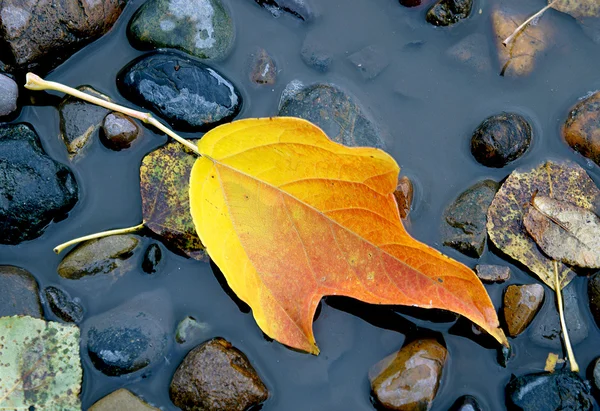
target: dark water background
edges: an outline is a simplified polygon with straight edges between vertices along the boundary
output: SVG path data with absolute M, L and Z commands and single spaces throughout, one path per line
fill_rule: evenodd
M 544 17 L 557 29 L 556 43 L 539 58 L 534 74 L 524 79 L 502 78 L 497 61 L 494 72 L 480 73 L 450 60 L 445 51 L 472 32 L 485 33 L 493 50 L 489 13 L 494 1 L 477 0 L 471 18 L 450 29 L 437 29 L 424 21 L 424 8 L 406 9 L 395 0 L 314 0 L 319 17 L 309 25 L 287 15 L 277 19 L 250 0 L 225 0 L 237 29 L 234 50 L 225 62 L 209 63 L 238 85 L 246 101 L 239 118 L 275 115 L 281 91 L 290 80 L 335 82 L 355 95 L 373 116 L 387 136 L 388 150 L 417 185 L 417 199 L 408 231 L 418 239 L 473 267 L 477 262 L 439 244 L 441 213 L 453 198 L 476 181 L 486 178 L 501 180 L 517 166 L 533 167 L 548 159 L 570 159 L 582 165 L 598 183 L 599 169 L 574 153 L 561 141 L 559 129 L 570 107 L 587 92 L 600 88 L 600 46 L 586 37 L 572 17 L 549 10 Z M 22 266 L 34 274 L 42 287 L 58 285 L 83 302 L 87 318 L 107 310 L 145 291 L 164 290 L 172 301 L 161 308 L 174 327 L 187 314 L 211 325 L 206 337 L 223 336 L 247 354 L 272 393 L 263 410 L 371 410 L 367 372 L 374 363 L 401 347 L 406 337 L 416 337 L 412 323 L 442 332 L 450 354 L 433 410 L 446 410 L 460 394 L 474 394 L 487 410 L 504 410 L 504 388 L 512 373 L 518 375 L 543 370 L 548 349 L 534 345 L 526 332 L 512 341 L 516 356 L 505 369 L 497 365 L 495 348 L 487 348 L 467 337 L 446 332 L 453 323 L 434 323 L 412 317 L 410 311 L 368 306 L 345 299 L 326 299 L 314 327 L 321 354 L 317 357 L 297 353 L 265 339 L 249 313 L 243 312 L 224 290 L 210 265 L 167 253 L 160 273 L 149 277 L 138 269 L 113 282 L 107 278 L 72 281 L 60 278 L 55 271 L 60 259 L 51 250 L 56 244 L 87 233 L 138 224 L 142 219 L 138 169 L 143 156 L 167 140 L 146 128 L 144 136 L 133 148 L 116 153 L 95 142 L 85 158 L 71 166 L 80 185 L 80 201 L 64 222 L 52 224 L 41 238 L 15 246 L 0 246 L 0 263 Z M 141 52 L 128 45 L 125 32 L 127 21 L 144 0 L 131 0 L 112 31 L 71 58 L 46 78 L 75 86 L 87 84 L 127 105 L 115 87 L 116 72 Z M 533 145 L 523 158 L 503 169 L 489 169 L 477 163 L 469 153 L 470 132 L 486 117 L 504 110 L 517 111 L 531 119 L 534 130 Z M 182 348 L 174 344 L 163 362 L 130 377 L 110 378 L 95 370 L 84 353 L 83 408 L 115 389 L 124 386 L 163 409 L 175 409 L 168 397 L 168 385 L 173 373 L 190 347 Z M 31 123 L 40 134 L 45 150 L 54 158 L 68 164 L 66 150 L 60 140 L 57 106 L 47 105 L 38 93 L 31 95 L 40 103 L 24 107 L 18 120 Z M 346 57 L 372 43 L 385 48 L 392 62 L 375 80 L 365 81 Z M 274 87 L 256 87 L 248 81 L 247 59 L 257 46 L 266 48 L 276 60 L 281 71 Z M 577 278 L 574 282 L 590 331 L 587 339 L 574 347 L 582 372 L 599 353 L 600 333 L 587 309 L 586 278 Z M 303 41 L 308 32 L 314 32 L 334 54 L 333 68 L 325 75 L 306 67 L 299 56 Z M 529 14 L 546 5 L 545 0 L 503 1 Z M 536 280 L 512 264 L 513 275 L 509 283 L 530 283 Z M 500 307 L 504 284 L 486 286 L 496 307 Z M 508 264 L 490 251 L 479 262 Z M 553 293 L 547 288 L 544 310 L 554 309 Z

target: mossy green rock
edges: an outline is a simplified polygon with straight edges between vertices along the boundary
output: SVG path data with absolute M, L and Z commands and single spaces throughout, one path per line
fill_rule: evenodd
M 128 29 L 128 36 L 134 45 L 141 48 L 175 48 L 200 58 L 205 59 L 219 60 L 225 58 L 230 52 L 234 38 L 234 27 L 230 16 L 220 0 L 149 0 L 137 11 L 130 22 Z

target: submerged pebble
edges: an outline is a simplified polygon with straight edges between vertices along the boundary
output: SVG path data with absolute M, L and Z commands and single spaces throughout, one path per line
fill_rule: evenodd
M 524 285 L 511 285 L 507 287 L 504 296 L 504 318 L 508 329 L 508 333 L 511 337 L 515 337 L 524 331 L 534 318 L 538 312 L 544 299 L 544 289 L 542 285 L 538 284 L 528 284 Z
M 426 15 L 426 20 L 430 23 L 437 26 L 449 26 L 469 17 L 473 4 L 473 0 L 440 0 L 429 9 Z
M 18 91 L 18 87 L 15 81 L 11 78 L 6 75 L 0 73 L 0 117 L 4 117 L 13 114 L 17 109 Z
M 105 117 L 102 123 L 102 127 L 101 140 L 106 147 L 111 149 L 117 151 L 127 148 L 137 139 L 141 132 L 140 127 L 129 117 L 120 113 L 112 112 Z
M 83 307 L 79 303 L 74 301 L 66 292 L 59 288 L 52 286 L 44 288 L 44 295 L 52 311 L 57 317 L 66 322 L 78 323 L 82 321 L 83 317 Z
M 449 411 L 483 411 L 482 407 L 481 407 L 476 398 L 470 395 L 465 395 L 458 398 L 455 402 L 451 407 Z
M 143 271 L 149 274 L 155 273 L 162 259 L 162 252 L 160 246 L 155 243 L 151 243 L 147 248 L 144 254 L 142 262 L 142 267 Z
M 386 51 L 375 45 L 370 45 L 352 54 L 348 58 L 349 62 L 357 69 L 365 80 L 370 80 L 376 77 L 389 66 L 390 60 Z
M 1 292 L 0 303 L 0 317 L 19 315 L 26 315 L 37 318 L 43 318 L 43 311 L 39 296 L 39 291 L 38 284 L 35 278 L 31 273 L 24 269 L 19 267 L 7 265 L 0 265 L 0 288 Z
M 312 8 L 308 2 L 308 0 L 255 0 L 255 2 L 271 12 L 273 16 L 278 17 L 283 13 L 287 13 L 298 18 L 303 21 L 310 21 L 314 16 Z
M 309 67 L 319 72 L 324 73 L 329 70 L 333 60 L 333 56 L 330 50 L 324 45 L 322 40 L 315 35 L 309 33 L 304 40 L 301 50 L 301 57 L 304 63 Z
M 250 70 L 249 77 L 251 82 L 261 85 L 271 85 L 275 84 L 277 77 L 277 65 L 269 53 L 264 48 L 259 48 L 250 56 Z
M 485 264 L 481 265 L 476 265 L 476 273 L 481 281 L 491 283 L 495 282 L 499 283 L 507 281 L 510 277 L 511 272 L 509 267 L 505 266 L 493 265 L 487 265 Z
M 403 176 L 398 179 L 398 184 L 394 192 L 394 196 L 396 200 L 401 218 L 403 219 L 407 218 L 412 206 L 414 191 L 413 183 L 407 176 Z
M 600 90 L 578 102 L 570 111 L 567 119 L 562 129 L 562 133 L 563 137 L 569 146 L 582 155 L 590 159 L 600 165 Z
M 210 326 L 206 323 L 200 322 L 191 316 L 187 316 L 182 320 L 179 323 L 176 330 L 175 339 L 178 344 L 185 344 L 195 340 L 202 337 L 205 337 L 210 328 Z

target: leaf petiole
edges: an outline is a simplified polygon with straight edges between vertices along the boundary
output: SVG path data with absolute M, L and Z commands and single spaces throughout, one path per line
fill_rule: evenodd
M 556 292 L 558 308 L 561 326 L 563 333 L 564 341 L 570 365 L 571 371 L 574 372 L 579 372 L 579 366 L 575 358 L 572 348 L 564 316 L 564 311 L 562 295 L 561 289 L 561 285 L 558 273 L 558 265 L 556 260 L 553 261 L 554 266 L 555 280 L 555 292 Z
M 163 132 L 188 148 L 198 155 L 202 156 L 196 145 L 178 135 L 155 118 L 152 114 L 139 111 L 122 106 L 90 95 L 60 83 L 45 80 L 33 73 L 27 73 L 25 88 L 38 91 L 47 90 L 51 90 L 61 92 L 113 111 L 119 112 L 151 125 Z
M 56 254 L 60 254 L 62 251 L 70 246 L 77 244 L 81 242 L 105 237 L 113 235 L 124 234 L 140 231 L 145 225 L 145 221 L 140 224 L 132 227 L 110 230 L 96 233 L 76 238 L 56 246 L 53 250 Z
M 552 2 L 530 17 L 514 30 L 512 34 L 504 40 L 502 44 L 506 46 L 515 39 L 518 34 L 527 26 L 534 20 L 540 16 L 554 4 L 554 2 Z

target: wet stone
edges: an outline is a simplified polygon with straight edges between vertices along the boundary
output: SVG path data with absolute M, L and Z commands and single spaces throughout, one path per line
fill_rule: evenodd
M 591 277 L 590 277 L 588 285 L 588 295 L 590 310 L 598 327 L 600 327 L 600 272 L 598 272 Z
M 493 180 L 484 180 L 477 183 L 459 195 L 457 199 L 451 204 L 446 209 L 443 216 L 442 233 L 442 241 L 445 246 L 449 246 L 469 256 L 477 258 L 482 255 L 484 249 L 487 236 L 486 226 L 487 218 L 487 211 L 500 185 Z
M 134 45 L 141 48 L 171 48 L 178 49 L 201 59 L 221 60 L 228 55 L 232 47 L 235 34 L 232 19 L 220 0 L 150 0 L 140 7 L 129 23 L 128 30 L 128 36 Z
M 515 337 L 524 331 L 531 322 L 538 312 L 544 299 L 544 289 L 542 285 L 538 284 L 529 284 L 525 285 L 511 285 L 507 287 L 504 296 L 504 316 L 508 330 L 508 334 L 512 337 Z
M 125 234 L 127 235 L 114 235 L 93 240 L 87 241 L 77 246 L 66 255 L 59 265 L 57 269 L 59 275 L 65 278 L 72 279 L 79 279 L 86 276 L 101 274 L 110 274 L 117 275 L 132 268 L 132 263 L 128 261 L 139 243 L 139 238 L 133 235 Z
M 0 117 L 8 116 L 14 113 L 17 109 L 18 91 L 18 87 L 15 81 L 11 78 L 3 74 L 0 74 Z
M 162 259 L 162 253 L 161 249 L 159 245 L 155 243 L 149 245 L 145 252 L 144 257 L 142 263 L 142 267 L 143 271 L 149 274 L 155 273 L 157 271 L 157 267 L 160 263 Z
M 473 33 L 463 39 L 453 46 L 448 49 L 447 54 L 451 60 L 458 62 L 471 67 L 478 72 L 489 72 L 492 66 L 487 37 L 482 33 Z
M 363 111 L 356 101 L 348 94 L 335 86 L 327 84 L 315 84 L 301 87 L 299 82 L 291 82 L 283 93 L 278 115 L 299 117 L 310 121 L 318 126 L 334 141 L 349 146 L 368 146 L 380 148 L 384 146 L 383 140 L 375 124 Z
M 73 2 L 75 1 L 17 0 L 5 0 L 0 3 L 0 34 L 7 46 L 7 52 L 1 55 L 10 70 L 34 71 L 41 75 L 41 70 L 49 70 L 57 66 L 82 47 L 108 32 L 123 10 L 126 0 L 102 0 Z
M 348 57 L 349 62 L 359 71 L 365 80 L 369 80 L 378 76 L 390 63 L 390 61 L 386 51 L 375 45 L 370 45 L 353 54 Z
M 481 407 L 476 398 L 470 395 L 465 395 L 458 398 L 448 411 L 483 411 L 482 407 Z
M 407 7 L 416 7 L 421 5 L 422 4 L 422 0 L 399 0 L 399 3 L 404 6 Z
M 567 119 L 562 129 L 562 133 L 563 137 L 569 146 L 582 155 L 590 159 L 600 165 L 600 90 L 577 103 L 570 111 Z
M 170 385 L 170 397 L 175 405 L 185 411 L 197 410 L 212 411 L 243 411 L 264 402 L 268 397 L 268 390 L 244 354 L 222 338 L 215 338 L 200 345 L 190 351 L 176 370 Z
M 509 267 L 505 266 L 493 265 L 476 265 L 476 273 L 479 279 L 484 282 L 489 283 L 501 283 L 507 281 L 510 277 L 511 272 Z
M 205 337 L 209 330 L 210 330 L 210 326 L 206 323 L 200 322 L 190 315 L 181 320 L 178 325 L 176 331 L 175 339 L 178 344 L 185 344 L 201 338 L 201 337 Z
M 124 410 L 131 411 L 159 411 L 159 409 L 151 406 L 128 390 L 123 388 L 121 388 L 104 397 L 92 405 L 89 409 L 89 411 L 120 411 Z
M 283 13 L 287 13 L 298 18 L 303 21 L 310 21 L 314 16 L 311 6 L 308 4 L 307 0 L 255 0 L 256 3 L 272 13 L 274 17 L 278 17 Z
M 95 368 L 109 376 L 117 376 L 132 373 L 162 360 L 168 347 L 170 336 L 166 327 L 170 327 L 172 314 L 165 309 L 171 305 L 167 297 L 159 292 L 148 292 L 139 295 L 132 300 L 87 320 L 82 331 L 83 347 L 86 348 L 91 361 Z
M 590 394 L 590 388 L 589 383 L 585 382 L 575 373 L 561 371 L 563 372 L 530 374 L 518 377 L 513 375 L 506 388 L 507 400 L 507 408 L 516 410 L 531 411 L 566 410 L 579 411 L 593 410 L 594 401 Z
M 130 147 L 131 143 L 133 143 L 141 133 L 141 129 L 132 119 L 125 115 L 120 113 L 113 112 L 106 115 L 102 123 L 101 134 L 101 140 L 106 147 L 111 149 L 117 151 Z
M 593 362 L 592 369 L 592 381 L 594 388 L 596 391 L 600 391 L 600 357 Z
M 532 342 L 540 346 L 559 351 L 562 347 L 561 329 L 558 311 L 554 302 L 550 301 L 544 305 L 537 318 L 529 335 Z M 571 283 L 563 288 L 562 292 L 565 320 L 572 346 L 575 346 L 587 338 L 589 331 L 589 327 L 586 318 L 579 305 L 579 297 L 574 283 Z
M 152 111 L 163 118 L 175 128 L 187 131 L 205 131 L 219 124 L 232 120 L 241 111 L 242 97 L 232 83 L 214 70 L 198 61 L 186 57 L 182 54 L 171 52 L 155 52 L 135 59 L 119 73 L 117 84 L 120 91 L 125 97 L 134 103 Z
M 398 180 L 398 184 L 394 192 L 394 196 L 398 205 L 400 216 L 403 219 L 407 218 L 409 213 L 411 209 L 413 198 L 414 190 L 412 182 L 407 176 L 403 176 Z
M 265 49 L 261 48 L 251 55 L 250 62 L 250 70 L 249 77 L 251 82 L 260 85 L 271 85 L 275 84 L 277 76 L 277 66 L 273 59 Z
M 37 318 L 43 318 L 43 312 L 39 296 L 39 291 L 37 282 L 31 273 L 21 268 L 7 265 L 2 265 L 0 268 L 0 288 L 2 297 L 0 299 L 0 317 L 7 316 L 22 315 L 26 315 Z
M 448 354 L 446 349 L 440 344 L 434 340 L 417 340 L 403 347 L 400 351 L 385 358 L 371 368 L 369 372 L 369 378 L 373 395 L 378 404 L 389 410 L 427 410 L 431 407 L 439 386 L 443 370 Z
M 509 113 L 502 113 L 488 118 L 481 123 L 474 132 L 471 141 L 471 152 L 477 161 L 486 166 L 500 168 L 517 159 L 523 155 L 531 143 L 532 131 L 528 121 L 519 114 Z
M 450 26 L 468 17 L 471 12 L 473 0 L 440 0 L 429 9 L 426 15 L 426 20 L 431 24 L 438 26 Z
M 27 123 L 0 125 L 0 234 L 0 244 L 16 244 L 39 237 L 52 220 L 57 221 L 64 218 L 78 200 L 78 188 L 76 180 L 69 168 L 55 161 L 44 152 L 37 134 Z
M 324 45 L 322 40 L 316 36 L 309 33 L 304 40 L 301 50 L 301 57 L 304 63 L 309 67 L 319 72 L 324 73 L 328 71 L 333 61 L 333 57 L 330 51 Z
M 84 312 L 83 307 L 79 303 L 75 301 L 64 291 L 56 287 L 51 286 L 44 288 L 44 296 L 55 316 L 66 322 L 79 323 L 82 321 Z
M 70 158 L 73 159 L 83 152 L 93 140 L 97 138 L 100 126 L 104 118 L 110 110 L 95 105 L 74 97 L 69 96 L 63 99 L 59 107 L 60 129 L 61 137 L 67 149 Z M 109 97 L 88 86 L 81 86 L 76 89 L 90 95 L 108 101 L 112 101 Z

